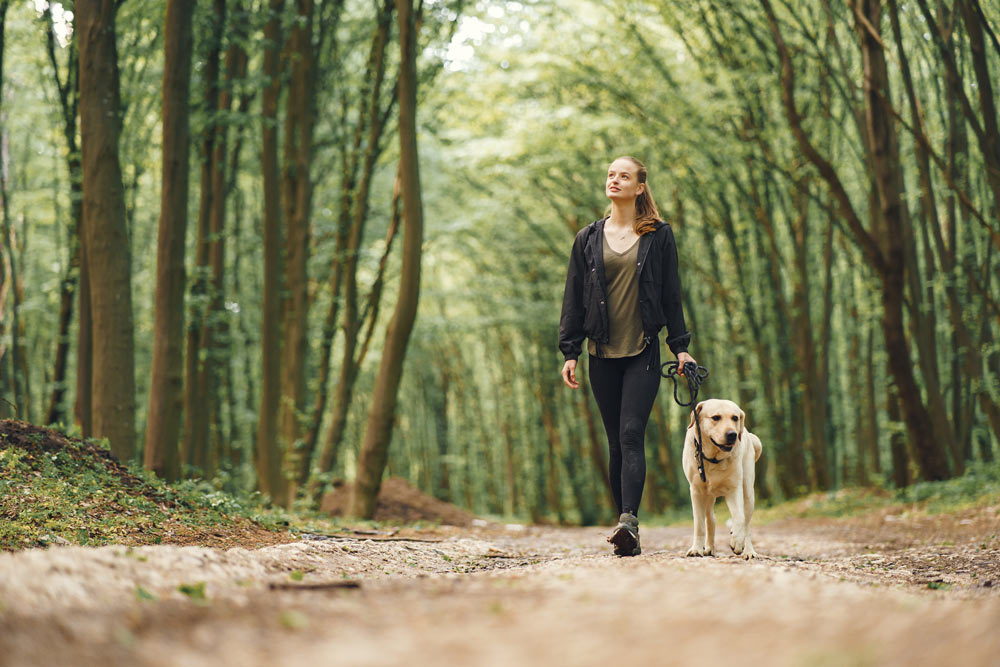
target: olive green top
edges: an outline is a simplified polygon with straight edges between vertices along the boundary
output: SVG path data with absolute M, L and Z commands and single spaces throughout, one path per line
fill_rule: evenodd
M 600 358 L 619 358 L 637 355 L 644 350 L 645 346 L 641 316 L 639 308 L 639 290 L 636 266 L 638 259 L 638 238 L 623 254 L 612 250 L 605 236 L 603 240 L 603 255 L 607 292 L 607 300 L 610 330 L 609 343 L 600 345 Z M 593 341 L 588 341 L 588 350 L 590 355 L 597 356 L 596 345 Z

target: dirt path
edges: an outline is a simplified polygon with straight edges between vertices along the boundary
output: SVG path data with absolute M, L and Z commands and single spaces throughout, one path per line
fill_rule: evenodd
M 419 534 L 425 541 L 309 540 L 250 550 L 189 547 L 91 548 L 65 547 L 0 555 L 0 665 L 154 665 L 471 664 L 504 665 L 738 663 L 776 665 L 937 664 L 1000 665 L 1000 507 L 934 517 L 910 517 L 885 512 L 854 520 L 789 520 L 756 527 L 755 544 L 763 558 L 748 563 L 731 555 L 687 559 L 688 528 L 643 528 L 644 556 L 628 559 L 610 557 L 604 529 L 532 527 L 515 531 L 501 526 L 463 530 L 443 528 Z

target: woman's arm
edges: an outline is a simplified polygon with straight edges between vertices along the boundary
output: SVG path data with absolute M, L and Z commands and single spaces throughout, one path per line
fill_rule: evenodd
M 686 327 L 683 311 L 681 293 L 681 285 L 679 275 L 679 263 L 675 239 L 671 228 L 667 225 L 662 270 L 663 282 L 661 288 L 661 302 L 667 325 L 667 344 L 673 353 L 678 356 L 687 351 L 691 336 Z
M 567 361 L 576 359 L 580 356 L 582 349 L 582 343 L 585 337 L 584 330 L 583 294 L 586 271 L 583 248 L 585 241 L 585 233 L 582 229 L 576 236 L 571 253 L 568 268 L 560 321 L 559 336 L 559 348 Z

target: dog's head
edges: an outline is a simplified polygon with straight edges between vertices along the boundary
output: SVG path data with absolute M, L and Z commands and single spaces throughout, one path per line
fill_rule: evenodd
M 702 446 L 706 454 L 714 459 L 719 457 L 714 451 L 724 454 L 728 453 L 742 440 L 745 427 L 745 413 L 738 405 L 731 401 L 718 399 L 708 399 L 698 403 L 692 411 L 688 429 L 694 428 L 697 419 L 699 424 L 703 441 Z

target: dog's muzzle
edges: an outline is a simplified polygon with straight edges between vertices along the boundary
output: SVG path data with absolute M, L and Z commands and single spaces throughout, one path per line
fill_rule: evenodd
M 710 438 L 711 442 L 722 451 L 729 452 L 733 449 L 735 445 L 735 441 L 732 443 L 728 443 L 722 444 L 715 441 L 714 438 Z

